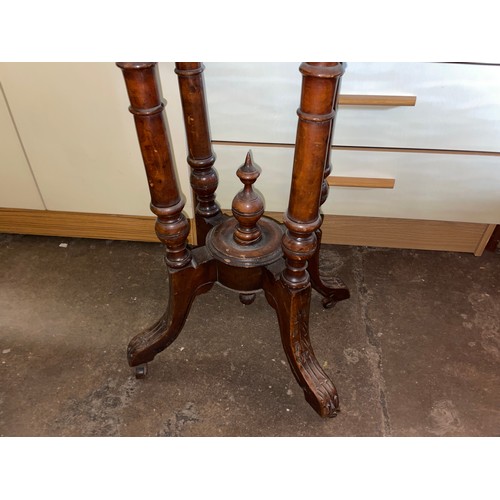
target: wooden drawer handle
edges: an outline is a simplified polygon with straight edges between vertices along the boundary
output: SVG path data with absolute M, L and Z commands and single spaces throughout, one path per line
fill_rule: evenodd
M 402 96 L 380 95 L 357 95 L 345 94 L 339 96 L 339 104 L 342 105 L 376 106 L 415 106 L 416 102 L 416 96 Z
M 328 176 L 327 181 L 329 186 L 344 187 L 351 187 L 376 188 L 393 189 L 395 184 L 395 178 L 373 178 L 355 177 L 333 176 Z

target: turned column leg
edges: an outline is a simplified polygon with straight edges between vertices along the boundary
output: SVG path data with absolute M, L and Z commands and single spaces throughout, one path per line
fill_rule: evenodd
M 179 191 L 171 147 L 167 132 L 167 126 L 157 73 L 156 63 L 116 63 L 122 69 L 131 105 L 128 110 L 133 114 L 142 155 L 147 176 L 151 199 L 151 210 L 157 217 L 155 229 L 158 237 L 166 247 L 166 259 L 169 267 L 175 269 L 182 268 L 190 262 L 192 256 L 186 246 L 186 242 L 190 227 L 188 222 L 182 211 L 186 202 Z
M 215 192 L 218 185 L 217 173 L 213 167 L 216 158 L 212 149 L 203 74 L 204 68 L 203 64 L 198 62 L 177 62 L 175 71 L 178 77 L 188 149 L 187 161 L 191 168 L 190 182 L 196 198 L 195 216 L 197 237 L 197 241 L 200 246 L 205 244 L 206 236 L 210 229 L 221 222 L 224 218 L 218 205 L 215 200 Z
M 338 78 L 342 75 L 344 69 L 341 63 L 304 63 L 299 67 L 303 76 L 300 108 L 297 112 L 299 117 L 298 124 L 289 205 L 284 217 L 286 229 L 282 242 L 282 246 L 285 257 L 286 267 L 281 276 L 281 287 L 288 290 L 288 300 L 283 292 L 277 292 L 282 300 L 274 301 L 279 318 L 290 314 L 289 327 L 283 327 L 284 319 L 280 321 L 282 340 L 291 367 L 297 379 L 304 389 L 308 402 L 323 416 L 332 416 L 338 408 L 338 398 L 333 385 L 321 368 L 314 355 L 309 341 L 308 332 L 309 297 L 311 288 L 309 275 L 307 271 L 308 262 L 314 255 L 318 246 L 316 233 L 322 222 L 319 212 L 325 165 L 330 142 L 330 136 Z M 275 296 L 276 292 L 266 292 L 271 296 Z
M 176 338 L 184 323 L 195 295 L 207 290 L 216 278 L 210 276 L 211 263 L 209 259 L 195 263 L 191 252 L 186 245 L 190 224 L 182 212 L 185 202 L 178 188 L 171 146 L 169 139 L 157 72 L 156 63 L 116 63 L 122 69 L 130 102 L 129 110 L 134 116 L 135 123 L 151 196 L 151 211 L 157 215 L 156 234 L 166 248 L 166 262 L 169 270 L 170 280 L 169 306 L 164 316 L 150 328 L 133 338 L 128 347 L 128 358 L 130 366 L 136 366 L 153 359 L 155 355 L 166 347 Z
M 337 79 L 344 71 L 341 63 L 302 63 L 299 69 L 303 75 L 301 103 L 297 113 L 299 117 L 297 131 L 292 178 L 288 208 L 284 216 L 286 231 L 281 244 L 286 258 L 286 268 L 283 274 L 283 280 L 290 288 L 300 288 L 309 284 L 309 275 L 306 270 L 308 261 L 315 253 L 317 246 L 316 231 L 320 228 L 322 221 L 319 211 L 325 165 L 329 147 L 331 125 L 334 114 L 333 110 Z
M 315 252 L 309 261 L 308 266 L 312 287 L 324 297 L 322 303 L 325 308 L 331 308 L 339 301 L 350 298 L 350 294 L 348 289 L 341 279 L 337 277 L 326 277 L 320 274 L 320 252 L 322 236 L 322 231 L 319 227 L 316 231 L 317 247 Z M 334 114 L 332 118 L 328 143 L 328 149 L 326 159 L 320 199 L 320 207 L 324 204 L 328 197 L 329 193 L 329 186 L 327 180 L 332 171 L 331 160 L 331 146 L 334 130 L 340 90 L 341 76 L 336 77 L 336 85 L 333 110 Z M 322 220 L 325 217 L 320 213 Z

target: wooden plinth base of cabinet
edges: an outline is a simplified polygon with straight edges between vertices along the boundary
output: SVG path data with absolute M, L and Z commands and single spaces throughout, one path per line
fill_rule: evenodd
M 18 209 L 0 208 L 0 232 L 7 233 L 84 238 L 154 242 L 160 243 L 155 233 L 155 225 L 156 217 L 119 215 L 41 210 Z M 189 243 L 194 243 L 194 235 L 190 233 Z
M 386 218 L 339 216 L 326 217 L 322 226 L 324 243 L 395 248 L 448 251 L 472 253 L 478 257 L 482 254 L 495 226 L 486 224 L 457 222 Z
M 496 225 L 490 224 L 387 218 L 336 215 L 326 215 L 322 226 L 323 236 L 322 243 L 331 244 L 450 251 L 472 253 L 480 257 Z M 118 215 L 2 208 L 0 212 L 0 232 L 35 235 L 123 240 L 153 242 L 158 242 L 154 229 L 156 217 Z M 265 215 L 282 222 L 282 214 L 270 212 Z M 192 230 L 188 239 L 189 243 L 194 244 L 195 236 Z

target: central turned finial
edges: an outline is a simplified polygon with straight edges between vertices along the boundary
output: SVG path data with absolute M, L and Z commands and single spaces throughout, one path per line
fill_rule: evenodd
M 262 235 L 261 229 L 257 223 L 264 212 L 264 204 L 259 194 L 254 191 L 252 186 L 259 176 L 261 170 L 259 166 L 253 164 L 252 159 L 251 151 L 248 151 L 245 162 L 237 171 L 237 175 L 244 185 L 244 189 L 237 194 L 233 200 L 232 207 L 232 212 L 238 223 L 234 232 L 233 237 L 236 242 L 241 245 L 249 245 L 257 242 L 261 239 Z

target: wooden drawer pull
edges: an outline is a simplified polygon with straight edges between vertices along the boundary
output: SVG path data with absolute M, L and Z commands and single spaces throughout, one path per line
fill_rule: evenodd
M 344 187 L 378 188 L 393 189 L 395 184 L 395 179 L 391 178 L 373 178 L 355 177 L 333 176 L 328 176 L 327 181 L 329 186 Z
M 416 96 L 402 96 L 380 95 L 339 95 L 339 104 L 342 105 L 376 106 L 415 106 L 416 102 Z

